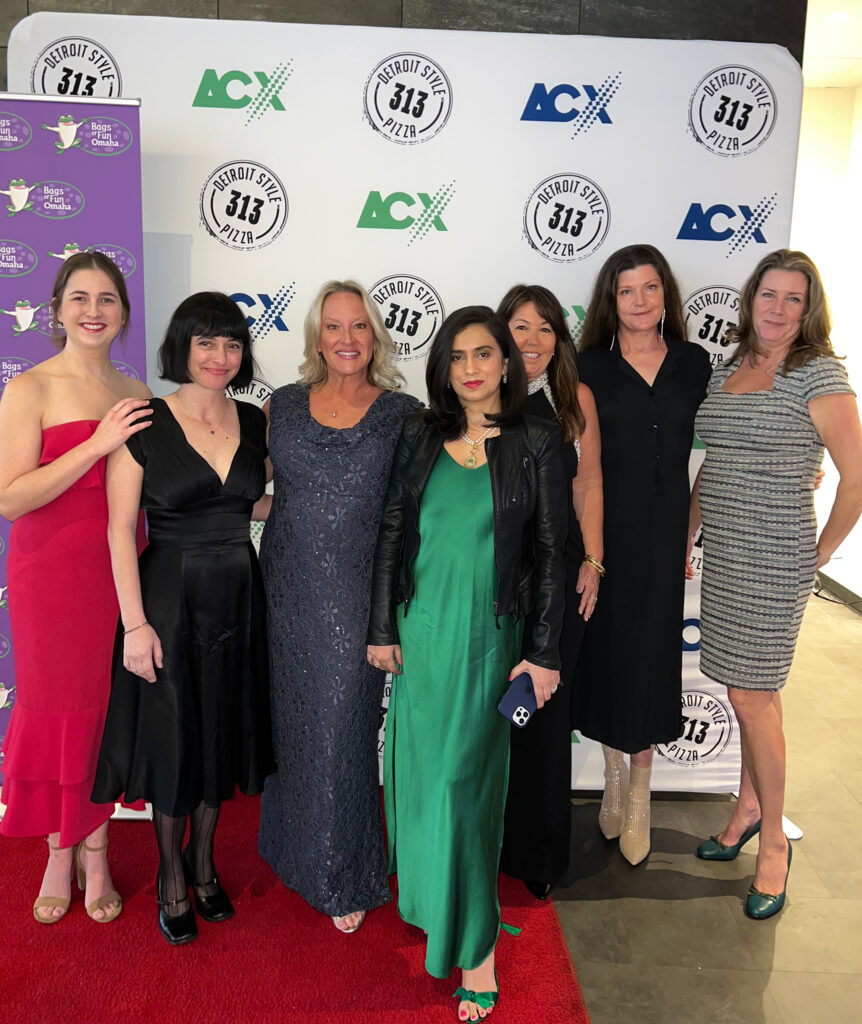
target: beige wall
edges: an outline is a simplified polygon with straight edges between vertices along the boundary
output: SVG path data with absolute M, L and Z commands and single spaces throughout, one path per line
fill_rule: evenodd
M 856 391 L 862 396 L 862 319 L 859 312 L 859 298 L 862 293 L 862 271 L 859 256 L 859 240 L 862 235 L 862 89 L 806 89 L 804 93 L 791 238 L 792 246 L 806 251 L 821 269 L 834 320 L 833 343 L 837 353 L 846 357 L 845 364 Z M 825 571 L 829 576 L 856 594 L 862 594 L 862 525 L 857 526 Z M 817 497 L 818 517 L 822 524 L 834 497 L 837 473 L 827 456 L 827 477 Z

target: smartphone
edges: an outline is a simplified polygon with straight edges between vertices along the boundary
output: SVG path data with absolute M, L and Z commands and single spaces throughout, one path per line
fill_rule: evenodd
M 522 728 L 526 726 L 537 710 L 537 704 L 530 675 L 525 672 L 517 676 L 510 684 L 498 705 L 498 711 L 517 727 Z

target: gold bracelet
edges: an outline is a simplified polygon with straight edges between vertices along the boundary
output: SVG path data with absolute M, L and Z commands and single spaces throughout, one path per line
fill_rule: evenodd
M 603 564 L 598 559 L 586 553 L 583 558 L 583 562 L 591 566 L 599 573 L 600 577 L 604 577 L 606 573 L 606 570 Z
M 137 626 L 124 630 L 124 636 L 129 634 L 149 624 L 145 619 L 142 623 Z

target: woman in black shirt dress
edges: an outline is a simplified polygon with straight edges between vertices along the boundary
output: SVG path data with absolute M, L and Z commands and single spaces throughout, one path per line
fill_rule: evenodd
M 583 734 L 604 744 L 606 786 L 599 823 L 606 838 L 620 837 L 621 852 L 633 865 L 649 853 L 649 790 L 653 745 L 676 739 L 682 731 L 681 708 L 682 629 L 689 487 L 688 467 L 695 414 L 704 397 L 710 370 L 708 355 L 699 345 L 687 343 L 679 289 L 664 256 L 651 245 L 631 245 L 613 254 L 599 272 L 581 338 L 581 376 L 595 397 L 601 432 L 604 499 L 604 562 L 607 572 L 598 604 L 581 648 L 572 720 Z M 631 754 L 631 779 L 622 753 Z

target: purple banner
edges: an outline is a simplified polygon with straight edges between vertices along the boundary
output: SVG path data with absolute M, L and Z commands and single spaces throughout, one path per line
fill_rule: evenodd
M 10 379 L 56 353 L 50 310 L 52 283 L 63 260 L 81 251 L 101 250 L 116 262 L 126 279 L 132 311 L 131 324 L 124 343 L 114 344 L 113 364 L 128 376 L 146 379 L 146 361 L 142 259 L 141 169 L 139 130 L 139 108 L 136 102 L 35 96 L 25 97 L 0 94 L 0 393 Z M 4 737 L 15 695 L 14 652 L 9 624 L 7 579 L 6 566 L 10 524 L 0 517 L 0 743 Z

